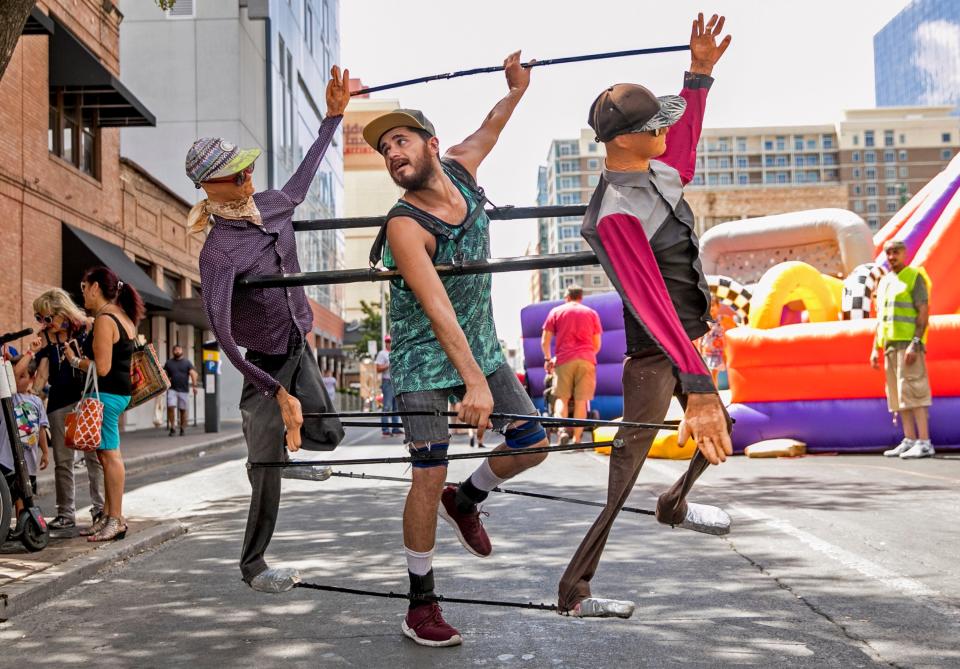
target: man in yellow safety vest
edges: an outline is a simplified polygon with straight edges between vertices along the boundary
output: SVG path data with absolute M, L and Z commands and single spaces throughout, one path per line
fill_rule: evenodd
M 929 435 L 928 412 L 932 400 L 925 360 L 925 348 L 929 311 L 929 281 L 923 269 L 906 265 L 906 247 L 901 240 L 889 240 L 883 246 L 891 271 L 884 275 L 877 288 L 878 323 L 870 360 L 872 367 L 879 368 L 879 354 L 882 349 L 884 356 L 888 408 L 892 413 L 901 413 L 904 437 L 898 446 L 884 452 L 885 456 L 906 459 L 929 457 L 935 454 Z

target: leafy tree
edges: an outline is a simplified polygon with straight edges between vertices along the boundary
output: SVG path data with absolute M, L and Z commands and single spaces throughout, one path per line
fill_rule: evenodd
M 360 338 L 357 344 L 356 355 L 360 360 L 367 355 L 368 341 L 375 341 L 379 350 L 382 330 L 382 316 L 379 304 L 371 303 L 361 300 L 360 304 L 363 315 L 361 321 L 360 334 Z
M 0 77 L 1 79 L 9 63 L 30 13 L 35 4 L 35 0 L 0 0 Z M 176 0 L 153 0 L 161 10 L 167 10 L 175 5 Z M 109 6 L 107 2 L 103 2 L 105 7 Z

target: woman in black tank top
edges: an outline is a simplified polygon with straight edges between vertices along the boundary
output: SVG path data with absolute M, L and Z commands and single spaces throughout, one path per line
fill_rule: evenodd
M 105 486 L 105 505 L 101 520 L 80 532 L 93 542 L 124 539 L 127 527 L 122 515 L 122 501 L 125 473 L 120 451 L 119 417 L 129 407 L 131 391 L 130 368 L 135 345 L 136 325 L 144 314 L 144 304 L 134 288 L 125 284 L 110 270 L 103 266 L 87 270 L 81 283 L 85 308 L 94 315 L 95 320 L 92 334 L 84 345 L 83 357 L 78 357 L 71 352 L 67 354 L 70 364 L 85 373 L 95 364 L 100 400 L 103 404 L 103 422 L 97 456 L 103 466 Z

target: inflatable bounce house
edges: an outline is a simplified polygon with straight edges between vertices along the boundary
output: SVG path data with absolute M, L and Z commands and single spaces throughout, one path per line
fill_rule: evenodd
M 880 451 L 898 442 L 902 435 L 886 408 L 883 371 L 871 369 L 868 363 L 876 324 L 873 290 L 886 269 L 882 245 L 889 239 L 901 239 L 907 244 L 909 263 L 924 269 L 932 289 L 927 363 L 934 400 L 930 415 L 931 438 L 938 448 L 960 445 L 960 282 L 950 275 L 950 267 L 960 263 L 960 160 L 955 159 L 944 171 L 922 189 L 873 238 L 859 216 L 842 210 L 817 210 L 722 224 L 702 236 L 704 270 L 751 289 L 747 325 L 726 332 L 727 363 L 732 403 L 728 409 L 737 422 L 732 436 L 737 451 L 763 440 L 791 438 L 805 443 L 809 451 Z
M 732 437 L 737 451 L 766 440 L 791 439 L 805 443 L 808 451 L 879 452 L 899 442 L 902 433 L 886 408 L 884 372 L 870 368 L 869 359 L 876 324 L 873 291 L 887 269 L 882 247 L 889 238 L 905 241 L 910 265 L 924 268 L 931 292 L 927 363 L 933 397 L 930 418 L 931 439 L 938 449 L 960 447 L 960 281 L 951 275 L 951 267 L 960 266 L 960 155 L 873 235 L 859 215 L 840 209 L 820 209 L 725 223 L 708 230 L 702 237 L 702 263 L 712 290 L 728 315 L 725 350 L 731 402 L 728 408 L 736 423 Z M 584 303 L 599 311 L 604 332 L 598 363 L 598 395 L 592 405 L 607 420 L 622 415 L 621 363 L 625 348 L 622 305 L 616 293 L 586 297 Z M 540 340 L 541 328 L 549 310 L 560 302 L 531 305 L 522 311 L 523 346 L 531 394 L 542 403 L 544 373 Z

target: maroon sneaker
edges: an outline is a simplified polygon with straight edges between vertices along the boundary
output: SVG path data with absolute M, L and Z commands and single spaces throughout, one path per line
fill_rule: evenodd
M 459 632 L 444 620 L 441 613 L 442 609 L 435 601 L 431 603 L 413 608 L 408 611 L 402 625 L 403 634 L 418 644 L 431 647 L 441 647 L 459 645 L 463 642 Z
M 438 514 L 453 527 L 461 543 L 469 552 L 478 557 L 485 558 L 490 556 L 492 552 L 492 545 L 480 519 L 481 511 L 475 510 L 464 514 L 458 510 L 456 502 L 456 487 L 448 486 L 442 491 Z M 484 511 L 483 515 L 487 515 Z

